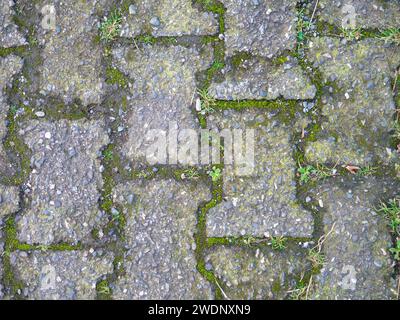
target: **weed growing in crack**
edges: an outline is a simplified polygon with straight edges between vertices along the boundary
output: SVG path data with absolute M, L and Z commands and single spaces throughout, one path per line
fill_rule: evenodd
M 391 229 L 391 232 L 395 234 L 398 238 L 400 235 L 400 199 L 393 199 L 388 202 L 388 204 L 382 202 L 380 206 L 376 211 L 384 216 L 387 221 L 388 221 L 388 225 Z
M 285 237 L 281 236 L 279 237 L 271 237 L 271 238 L 270 242 L 273 249 L 276 250 L 282 250 L 286 249 L 287 245 L 286 247 L 287 239 Z
M 340 36 L 348 40 L 349 41 L 359 40 L 360 39 L 362 35 L 362 31 L 361 28 L 357 28 L 353 29 L 345 28 L 342 27 Z
M 386 43 L 392 43 L 398 45 L 400 45 L 400 28 L 389 28 L 389 29 L 381 31 L 380 35 L 377 37 L 382 40 Z
M 192 168 L 193 169 L 185 169 L 182 173 L 181 178 L 184 179 L 194 179 L 199 177 L 200 175 L 198 171 Z
M 218 182 L 221 177 L 222 173 L 221 169 L 214 166 L 212 169 L 213 170 L 208 171 L 208 174 L 211 178 L 213 182 Z
M 389 249 L 389 250 L 393 255 L 395 260 L 400 261 L 400 240 L 397 240 L 396 245 L 395 247 Z
M 100 36 L 101 40 L 108 42 L 115 40 L 117 36 L 118 37 L 120 30 L 122 21 L 122 17 L 120 12 L 116 10 L 111 13 L 109 17 L 106 17 L 104 21 L 101 24 L 99 29 L 100 31 Z
M 319 252 L 317 248 L 313 248 L 309 250 L 307 259 L 311 262 L 311 266 L 313 270 L 317 270 L 322 268 L 325 262 L 325 258 L 323 254 L 320 252 Z
M 307 31 L 312 27 L 313 23 L 309 20 L 305 14 L 304 9 L 304 8 L 300 10 L 299 9 L 297 16 L 298 21 L 297 22 L 297 39 L 299 43 L 303 43 L 305 40 Z
M 200 90 L 199 89 L 198 94 L 200 97 L 200 105 L 197 105 L 196 107 L 196 111 L 197 111 L 202 115 L 204 115 L 212 113 L 215 111 L 213 107 L 215 106 L 216 102 L 214 98 L 210 96 L 210 95 L 207 90 Z
M 297 176 L 299 177 L 300 181 L 301 184 L 305 184 L 309 182 L 310 181 L 314 181 L 336 176 L 337 174 L 336 166 L 335 165 L 332 169 L 324 165 L 318 164 L 316 166 L 310 165 L 304 166 L 304 167 L 299 164 L 299 167 L 297 171 Z

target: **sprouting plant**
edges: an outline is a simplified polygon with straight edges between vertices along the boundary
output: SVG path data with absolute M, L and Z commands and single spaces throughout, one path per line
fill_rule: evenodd
M 399 121 L 395 121 L 393 126 L 393 130 L 392 137 L 397 140 L 400 140 L 400 123 Z
M 213 182 L 217 182 L 221 177 L 222 172 L 221 169 L 214 166 L 212 169 L 213 170 L 208 171 L 209 176 L 211 177 Z
M 215 70 L 219 70 L 223 68 L 224 67 L 224 63 L 219 61 L 214 61 L 211 66 L 211 69 Z
M 103 153 L 103 158 L 107 161 L 108 161 L 112 160 L 113 156 L 113 151 L 107 149 L 107 151 L 106 149 Z
M 311 262 L 311 265 L 314 270 L 322 268 L 325 262 L 325 258 L 323 254 L 317 249 L 319 248 L 313 248 L 309 250 L 307 259 Z
M 302 280 L 300 280 L 296 285 L 294 289 L 290 291 L 289 290 L 290 295 L 290 299 L 295 300 L 299 300 L 304 296 L 306 292 L 308 287 L 306 283 Z
M 140 39 L 143 43 L 148 44 L 152 44 L 156 41 L 155 40 L 151 35 L 145 35 Z
M 388 204 L 382 202 L 380 206 L 380 208 L 376 209 L 376 211 L 384 216 L 388 222 L 388 224 L 390 227 L 392 232 L 396 234 L 396 235 L 400 235 L 400 200 L 398 199 L 393 199 L 388 202 Z
M 271 240 L 270 240 L 272 248 L 275 250 L 282 250 L 286 249 L 286 245 L 287 239 L 285 237 L 281 236 L 279 237 L 271 237 Z
M 47 252 L 49 250 L 49 246 L 47 245 L 46 245 L 40 244 L 42 245 L 38 245 L 37 248 L 39 250 L 43 252 Z
M 97 292 L 100 294 L 105 295 L 109 295 L 111 294 L 111 290 L 107 282 L 105 280 L 98 283 L 97 288 Z
M 251 247 L 253 244 L 257 242 L 257 239 L 252 236 L 248 236 L 243 239 L 243 243 L 247 246 Z
M 307 31 L 311 28 L 312 24 L 312 22 L 306 17 L 304 13 L 304 9 L 302 9 L 298 12 L 297 17 L 298 21 L 297 22 L 297 39 L 299 42 L 303 42 L 305 38 L 306 34 Z
M 104 21 L 101 24 L 99 30 L 100 30 L 100 34 L 101 40 L 103 40 L 107 42 L 113 41 L 119 34 L 120 29 L 122 21 L 122 17 L 120 11 L 116 10 L 111 13 L 109 17 L 106 17 Z
M 359 176 L 369 176 L 375 174 L 378 168 L 377 167 L 373 167 L 368 165 L 368 166 L 360 168 L 357 172 L 356 174 Z
M 200 97 L 201 104 L 200 105 L 200 110 L 198 110 L 199 113 L 203 115 L 206 115 L 207 113 L 211 113 L 215 111 L 213 108 L 213 107 L 215 104 L 215 99 L 212 97 L 210 95 L 207 90 L 200 90 L 199 89 L 198 94 Z
M 394 255 L 394 259 L 398 261 L 400 261 L 400 240 L 397 240 L 396 245 L 396 247 L 390 248 L 389 251 Z
M 191 169 L 187 169 L 182 172 L 182 177 L 185 179 L 191 179 L 198 178 L 199 176 L 199 172 L 196 170 L 192 168 Z
M 353 29 L 341 27 L 341 36 L 345 38 L 350 41 L 357 40 L 358 40 L 362 37 L 361 28 L 357 28 Z
M 312 165 L 307 165 L 306 167 L 302 167 L 300 164 L 300 166 L 298 169 L 298 173 L 300 177 L 300 182 L 302 183 L 306 183 L 310 181 L 312 175 L 315 174 L 316 170 Z
M 397 45 L 400 45 L 400 28 L 388 28 L 390 29 L 383 30 L 378 37 L 380 39 L 384 41 L 386 42 L 384 43 L 393 43 Z

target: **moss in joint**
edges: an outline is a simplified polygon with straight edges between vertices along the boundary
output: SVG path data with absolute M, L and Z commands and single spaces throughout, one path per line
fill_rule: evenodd
M 107 84 L 113 85 L 115 84 L 122 88 L 123 88 L 127 87 L 129 82 L 128 79 L 119 69 L 111 67 L 107 67 L 106 72 L 106 80 L 105 80 Z

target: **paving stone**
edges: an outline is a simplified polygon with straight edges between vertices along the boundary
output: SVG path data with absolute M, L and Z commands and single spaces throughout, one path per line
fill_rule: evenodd
M 236 52 L 246 51 L 258 55 L 271 58 L 273 56 L 278 55 L 284 50 L 289 49 L 294 49 L 296 45 L 296 2 L 289 0 L 278 1 L 268 0 L 255 1 L 241 0 L 221 0 L 226 9 L 225 20 L 226 27 L 225 38 L 226 54 L 231 57 Z
M 96 251 L 91 252 L 87 251 L 32 252 L 30 253 L 17 251 L 11 254 L 11 262 L 17 277 L 25 284 L 22 294 L 25 298 L 37 300 L 73 300 L 77 299 L 88 300 L 92 300 L 96 298 L 96 283 L 105 276 L 113 272 L 113 254 Z
M 124 144 L 123 149 L 124 155 L 136 165 L 146 165 L 151 164 L 146 157 L 146 152 L 153 141 L 147 138 L 153 129 L 168 131 L 171 123 L 171 128 L 186 129 L 194 129 L 199 127 L 193 106 L 197 90 L 195 77 L 196 73 L 207 68 L 211 64 L 210 50 L 206 50 L 207 54 L 203 55 L 195 48 L 187 48 L 180 46 L 165 47 L 161 46 L 146 46 L 139 51 L 134 46 L 115 49 L 113 53 L 114 63 L 134 81 L 128 101 L 127 130 L 127 140 Z
M 9 214 L 17 212 L 19 208 L 19 189 L 18 187 L 6 186 L 0 185 L 0 220 Z
M 275 65 L 272 61 L 259 58 L 249 59 L 239 68 L 228 71 L 225 80 L 219 83 L 212 83 L 209 89 L 209 93 L 217 99 L 226 100 L 260 99 L 273 100 L 278 98 L 291 99 L 314 99 L 316 92 L 316 88 L 311 82 L 307 75 L 303 72 L 296 59 L 288 57 L 287 61 L 282 65 Z
M 104 125 L 101 121 L 94 120 L 90 121 L 82 120 L 74 121 L 62 120 L 53 122 L 33 120 L 22 124 L 20 133 L 28 147 L 32 150 L 31 163 L 32 171 L 28 180 L 25 185 L 27 197 L 30 201 L 30 205 L 19 217 L 17 222 L 19 239 L 29 243 L 48 244 L 61 241 L 75 243 L 84 239 L 89 236 L 92 229 L 101 225 L 106 220 L 105 213 L 99 212 L 98 203 L 103 182 L 100 171 L 100 160 L 101 150 L 109 141 Z
M 3 277 L 3 263 L 1 258 L 0 261 L 0 300 L 2 300 L 4 296 L 4 289 L 2 281 Z M 3 234 L 0 228 L 0 257 L 4 256 L 3 255 L 4 249 L 4 242 L 2 241 L 3 239 Z M 0 219 L 0 227 L 2 227 L 2 222 Z
M 260 300 L 271 299 L 283 299 L 289 296 L 288 291 L 292 290 L 296 285 L 297 281 L 309 268 L 309 264 L 307 261 L 307 252 L 305 249 L 293 248 L 288 248 L 283 251 L 279 251 L 266 247 L 257 248 L 237 247 L 229 247 L 222 246 L 212 249 L 206 257 L 206 261 L 211 263 L 213 272 L 219 280 L 224 292 L 229 299 L 240 300 L 245 300 L 256 299 Z
M 306 149 L 306 158 L 312 162 L 349 163 L 356 165 L 366 165 L 377 161 L 388 162 L 395 156 L 394 152 L 390 152 L 390 136 L 393 125 L 393 115 L 396 109 L 393 97 L 391 79 L 398 64 L 389 64 L 388 60 L 394 62 L 397 58 L 389 58 L 387 53 L 393 54 L 393 49 L 387 49 L 375 40 L 367 40 L 349 44 L 338 39 L 326 38 L 315 38 L 310 45 L 309 57 L 322 73 L 324 80 L 335 80 L 337 88 L 330 93 L 327 89 L 322 96 L 322 113 L 325 118 L 321 126 L 321 131 L 315 142 L 310 143 Z M 397 50 L 397 57 L 400 57 L 400 52 Z
M 241 112 L 229 110 L 209 117 L 210 128 L 219 130 L 228 129 L 254 129 L 254 168 L 251 167 L 251 157 L 248 164 L 241 165 L 237 162 L 240 154 L 235 154 L 233 165 L 226 164 L 223 180 L 224 201 L 210 210 L 208 214 L 207 229 L 209 236 L 238 236 L 242 235 L 263 236 L 277 235 L 306 237 L 311 235 L 313 228 L 313 217 L 296 201 L 296 188 L 295 177 L 296 165 L 292 155 L 293 151 L 293 146 L 291 142 L 291 126 L 283 123 L 271 112 L 256 110 L 248 110 Z M 223 150 L 228 151 L 228 146 L 226 142 Z
M 340 0 L 321 0 L 320 2 L 318 14 L 320 21 L 327 22 L 333 24 L 339 27 L 352 25 L 352 27 L 373 28 L 377 28 L 381 29 L 385 28 L 398 27 L 400 26 L 400 3 L 397 1 L 390 1 L 372 0 L 368 1 L 360 0 L 348 0 L 344 1 Z
M 5 138 L 7 129 L 6 124 L 6 119 L 9 108 L 5 91 L 7 87 L 11 86 L 13 78 L 21 69 L 23 64 L 22 59 L 14 55 L 10 55 L 4 58 L 0 58 L 0 137 L 1 141 Z M 10 169 L 2 142 L 0 145 L 0 172 L 7 173 Z
M 13 8 L 15 4 L 13 0 L 1 0 L 0 3 L 0 47 L 8 48 L 11 47 L 23 45 L 27 44 L 27 43 L 24 37 L 18 29 L 18 26 L 13 22 L 12 18 L 15 13 Z
M 398 182 L 383 178 L 367 177 L 369 178 L 357 179 L 347 178 L 330 180 L 316 188 L 310 193 L 310 197 L 319 204 L 317 208 L 323 215 L 325 235 L 330 231 L 335 223 L 333 231 L 324 243 L 324 251 L 326 263 L 320 274 L 313 279 L 316 287 L 312 297 L 318 299 L 388 299 L 393 298 L 396 291 L 396 283 L 392 277 L 393 273 L 392 263 L 388 249 L 392 244 L 389 228 L 384 218 L 376 213 L 374 209 L 378 207 L 381 201 L 389 200 L 399 194 L 400 188 Z
M 129 14 L 125 15 L 123 24 L 121 30 L 121 36 L 126 37 L 133 37 L 142 34 L 150 34 L 154 36 L 171 36 L 194 35 L 198 36 L 203 35 L 210 35 L 218 33 L 218 24 L 216 18 L 212 13 L 202 12 L 197 8 L 192 5 L 192 1 L 188 0 L 149 0 L 137 2 L 129 7 Z
M 105 87 L 104 82 L 101 76 L 102 69 L 101 62 L 101 46 L 95 43 L 95 38 L 98 33 L 98 25 L 99 21 L 95 14 L 97 6 L 95 4 L 101 5 L 105 0 L 99 2 L 87 1 L 62 1 L 58 0 L 53 2 L 55 8 L 56 18 L 55 30 L 51 30 L 47 25 L 43 28 L 42 24 L 38 24 L 38 37 L 39 43 L 43 46 L 42 55 L 43 64 L 40 68 L 40 87 L 43 94 L 56 96 L 62 98 L 66 103 L 70 103 L 75 99 L 79 99 L 85 105 L 101 103 Z M 43 7 L 48 2 L 43 2 Z
M 196 214 L 199 204 L 210 199 L 210 192 L 206 186 L 199 182 L 178 182 L 174 180 L 152 180 L 146 181 L 125 183 L 118 186 L 114 192 L 116 202 L 124 205 L 127 223 L 125 235 L 127 251 L 124 264 L 126 275 L 118 279 L 113 290 L 113 298 L 118 299 L 211 299 L 211 291 L 210 284 L 196 271 L 196 262 L 194 254 L 195 245 L 194 234 L 196 230 Z

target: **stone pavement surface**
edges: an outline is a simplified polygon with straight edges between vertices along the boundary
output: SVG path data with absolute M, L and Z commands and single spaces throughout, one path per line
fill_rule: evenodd
M 400 273 L 400 1 L 178 0 L 0 1 L 0 299 L 399 299 Z M 200 147 L 216 141 L 220 142 L 204 155 Z M 194 132 L 195 143 L 189 145 Z

